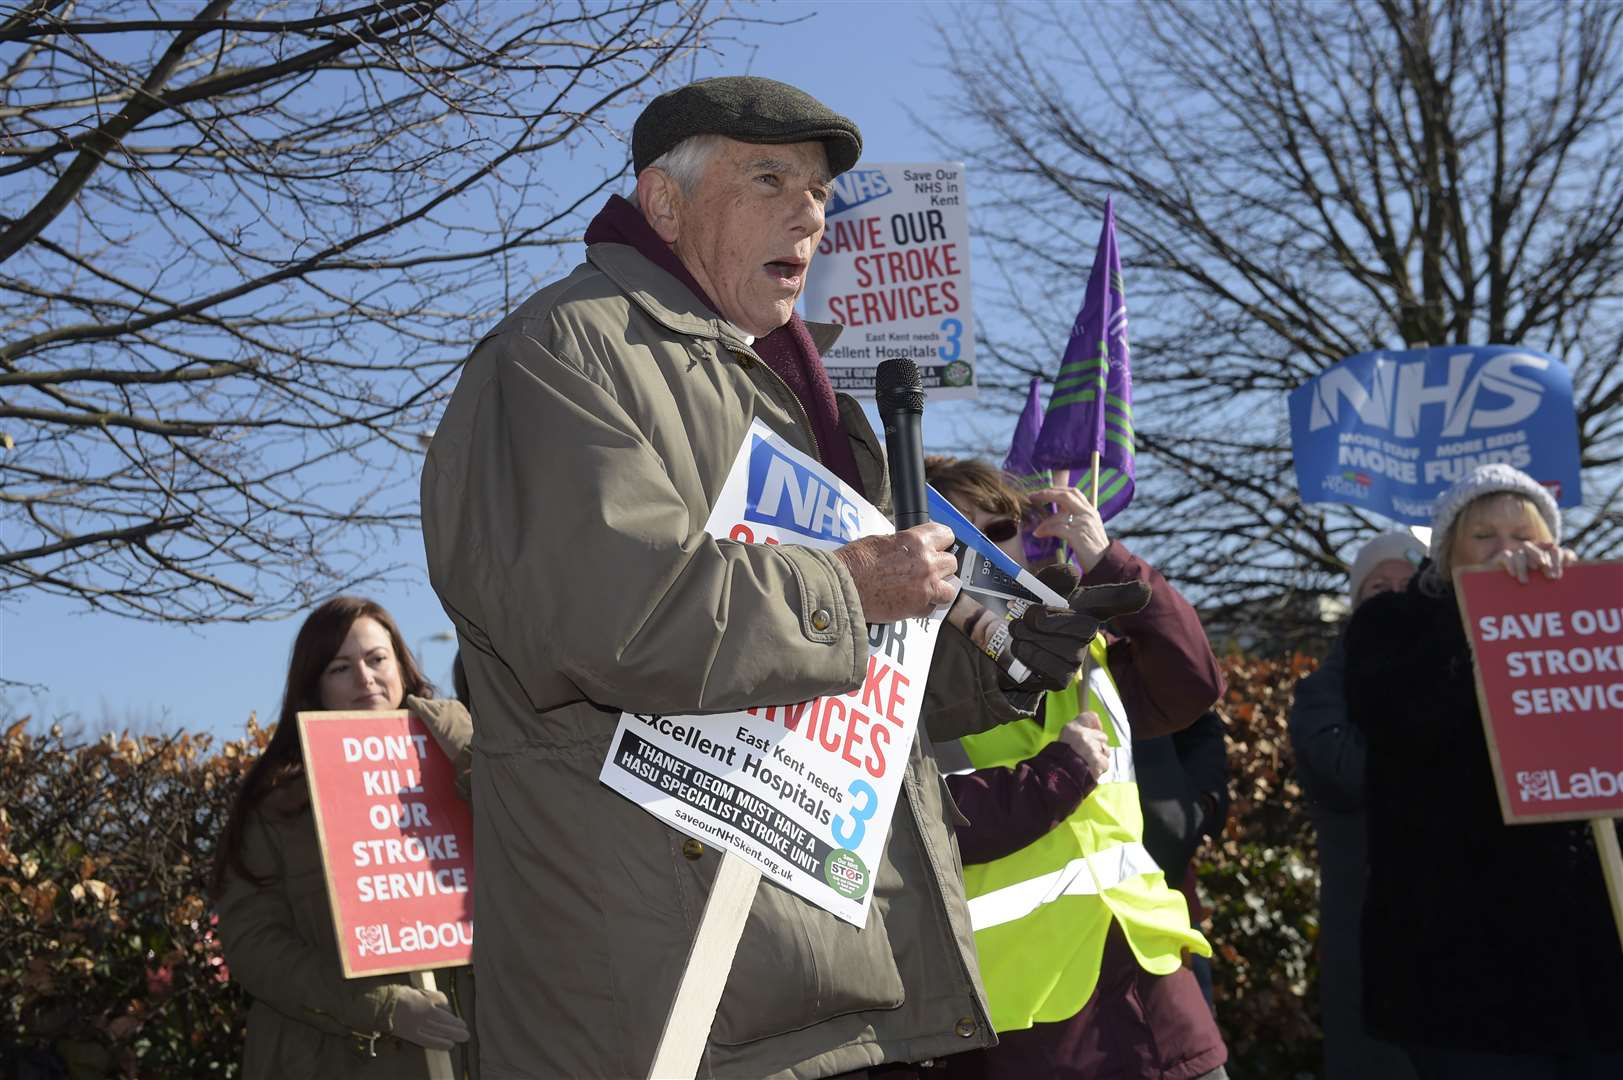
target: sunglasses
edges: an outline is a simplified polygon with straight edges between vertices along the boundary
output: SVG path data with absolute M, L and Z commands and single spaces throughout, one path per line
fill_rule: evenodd
M 1001 543 L 1012 539 L 1019 533 L 1020 523 L 1017 519 L 1009 518 L 1001 518 L 987 524 L 982 533 L 994 543 Z

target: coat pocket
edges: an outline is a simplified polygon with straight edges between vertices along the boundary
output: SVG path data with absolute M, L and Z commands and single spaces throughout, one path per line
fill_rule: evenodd
M 721 1045 L 740 1045 L 802 1029 L 848 1013 L 898 1008 L 906 997 L 879 904 L 871 904 L 866 927 L 861 931 L 781 889 L 763 882 L 750 912 L 711 1033 L 711 1041 Z

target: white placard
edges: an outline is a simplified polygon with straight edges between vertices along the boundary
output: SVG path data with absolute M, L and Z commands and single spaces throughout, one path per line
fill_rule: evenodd
M 916 727 L 944 606 L 931 618 L 869 628 L 870 653 L 865 681 L 855 692 L 794 704 L 699 716 L 622 714 L 599 780 L 682 832 L 741 857 L 774 882 L 852 924 L 863 926 Z M 788 444 L 757 420 L 751 425 L 706 526 L 717 539 L 833 549 L 861 536 L 894 532 L 882 514 L 822 466 Z
M 884 359 L 906 355 L 917 363 L 932 400 L 976 397 L 967 200 L 962 162 L 884 164 L 863 162 L 835 179 L 825 214 L 825 233 L 811 268 L 804 296 L 806 319 L 844 324 L 840 342 L 822 354 L 834 388 L 862 396 L 873 394 L 874 369 Z

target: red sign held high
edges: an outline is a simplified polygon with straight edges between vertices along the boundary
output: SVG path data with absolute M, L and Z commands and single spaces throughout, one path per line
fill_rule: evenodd
M 1555 581 L 1536 576 L 1526 586 L 1499 570 L 1462 572 L 1457 578 L 1457 590 L 1475 658 L 1478 693 L 1506 824 L 1623 816 L 1623 562 L 1571 564 Z
M 345 977 L 356 977 L 470 964 L 473 927 L 473 863 L 471 810 L 455 790 L 454 766 L 422 723 L 406 711 L 302 712 L 298 717 L 308 780 Z

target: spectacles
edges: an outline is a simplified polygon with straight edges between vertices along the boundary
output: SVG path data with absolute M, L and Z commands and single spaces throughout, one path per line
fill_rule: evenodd
M 982 531 L 985 536 L 994 543 L 1002 543 L 1012 539 L 1019 533 L 1020 523 L 1017 519 L 1009 518 L 1000 518 L 987 524 Z

